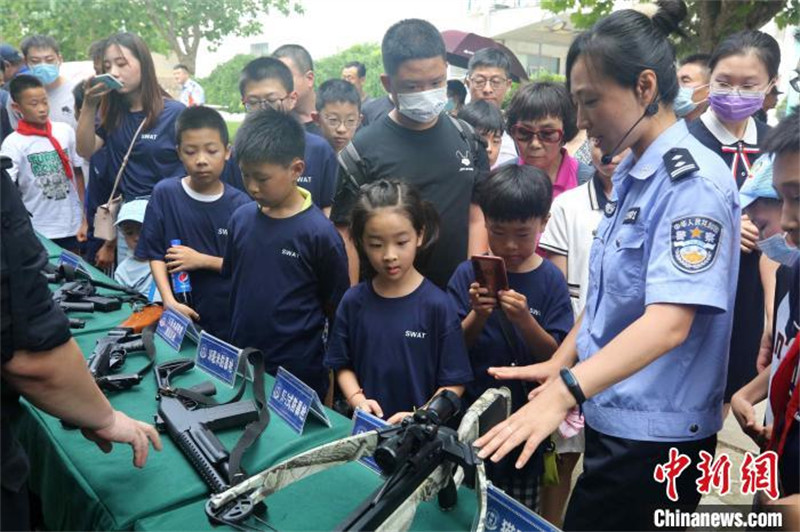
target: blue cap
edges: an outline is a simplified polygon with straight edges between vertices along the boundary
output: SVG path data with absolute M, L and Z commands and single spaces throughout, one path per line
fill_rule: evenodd
M 741 208 L 744 209 L 759 198 L 780 199 L 772 183 L 773 175 L 773 156 L 765 154 L 757 159 L 750 169 L 750 173 L 740 190 L 740 200 Z
M 125 221 L 132 221 L 140 223 L 143 223 L 145 215 L 146 208 L 148 201 L 145 199 L 135 199 L 135 200 L 125 203 L 121 206 L 115 225 L 119 225 Z
M 23 57 L 19 51 L 9 44 L 5 43 L 0 43 L 0 59 L 7 62 L 16 64 L 22 61 Z

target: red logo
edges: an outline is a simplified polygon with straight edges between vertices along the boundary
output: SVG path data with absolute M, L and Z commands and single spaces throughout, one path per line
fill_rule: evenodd
M 189 278 L 189 274 L 186 272 L 180 272 L 178 275 L 178 281 L 182 283 L 184 283 L 188 282 Z
M 660 483 L 667 483 L 666 489 L 668 498 L 673 501 L 679 500 L 676 485 L 677 477 L 690 465 L 691 459 L 687 456 L 680 453 L 676 447 L 671 447 L 669 453 L 669 461 L 665 464 L 658 464 L 654 471 L 654 480 Z

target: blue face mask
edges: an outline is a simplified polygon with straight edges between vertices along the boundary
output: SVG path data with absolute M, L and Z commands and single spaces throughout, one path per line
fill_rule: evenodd
M 763 253 L 770 259 L 779 263 L 790 267 L 794 265 L 800 257 L 800 249 L 792 246 L 787 242 L 785 234 L 777 234 L 756 243 Z
M 701 102 L 694 102 L 693 97 L 695 90 L 705 87 L 705 85 L 701 86 L 695 87 L 680 87 L 677 95 L 673 103 L 673 109 L 678 118 L 683 118 L 695 110 Z
M 34 66 L 30 69 L 30 73 L 41 81 L 46 86 L 51 84 L 57 80 L 59 76 L 59 65 L 57 64 L 42 63 Z

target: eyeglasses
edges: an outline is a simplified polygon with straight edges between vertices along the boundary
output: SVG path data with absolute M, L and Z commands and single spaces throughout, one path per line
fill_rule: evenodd
M 511 127 L 511 135 L 517 142 L 526 143 L 531 142 L 535 136 L 540 142 L 552 144 L 561 142 L 563 138 L 563 130 L 552 128 L 546 128 L 538 130 L 534 130 L 520 124 L 517 124 Z
M 732 85 L 726 82 L 713 80 L 709 85 L 710 91 L 717 93 L 728 94 L 735 93 L 743 97 L 755 97 L 762 93 L 764 93 L 770 89 L 771 83 L 768 83 L 766 87 L 755 84 L 747 84 L 740 86 Z
M 358 124 L 358 120 L 354 118 L 348 118 L 344 120 L 334 116 L 325 116 L 324 119 L 327 125 L 333 129 L 338 129 L 344 123 L 345 128 L 349 130 L 356 128 Z
M 250 112 L 254 110 L 271 108 L 277 110 L 279 105 L 282 105 L 283 101 L 289 97 L 287 96 L 282 98 L 262 99 L 250 99 L 243 101 L 246 112 Z
M 478 89 L 483 89 L 486 85 L 487 81 L 493 90 L 497 90 L 506 85 L 508 81 L 508 78 L 497 77 L 493 77 L 489 79 L 479 76 L 469 78 L 471 85 Z

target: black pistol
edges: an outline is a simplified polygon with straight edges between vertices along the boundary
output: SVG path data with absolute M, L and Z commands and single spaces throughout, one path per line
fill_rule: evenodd
M 94 350 L 88 361 L 88 368 L 100 388 L 107 391 L 118 391 L 130 388 L 141 381 L 142 375 L 138 373 L 115 374 L 123 366 L 127 358 L 128 354 L 136 352 L 146 352 L 146 347 L 141 334 L 134 334 L 131 328 L 118 327 L 109 331 L 107 335 L 97 340 Z

